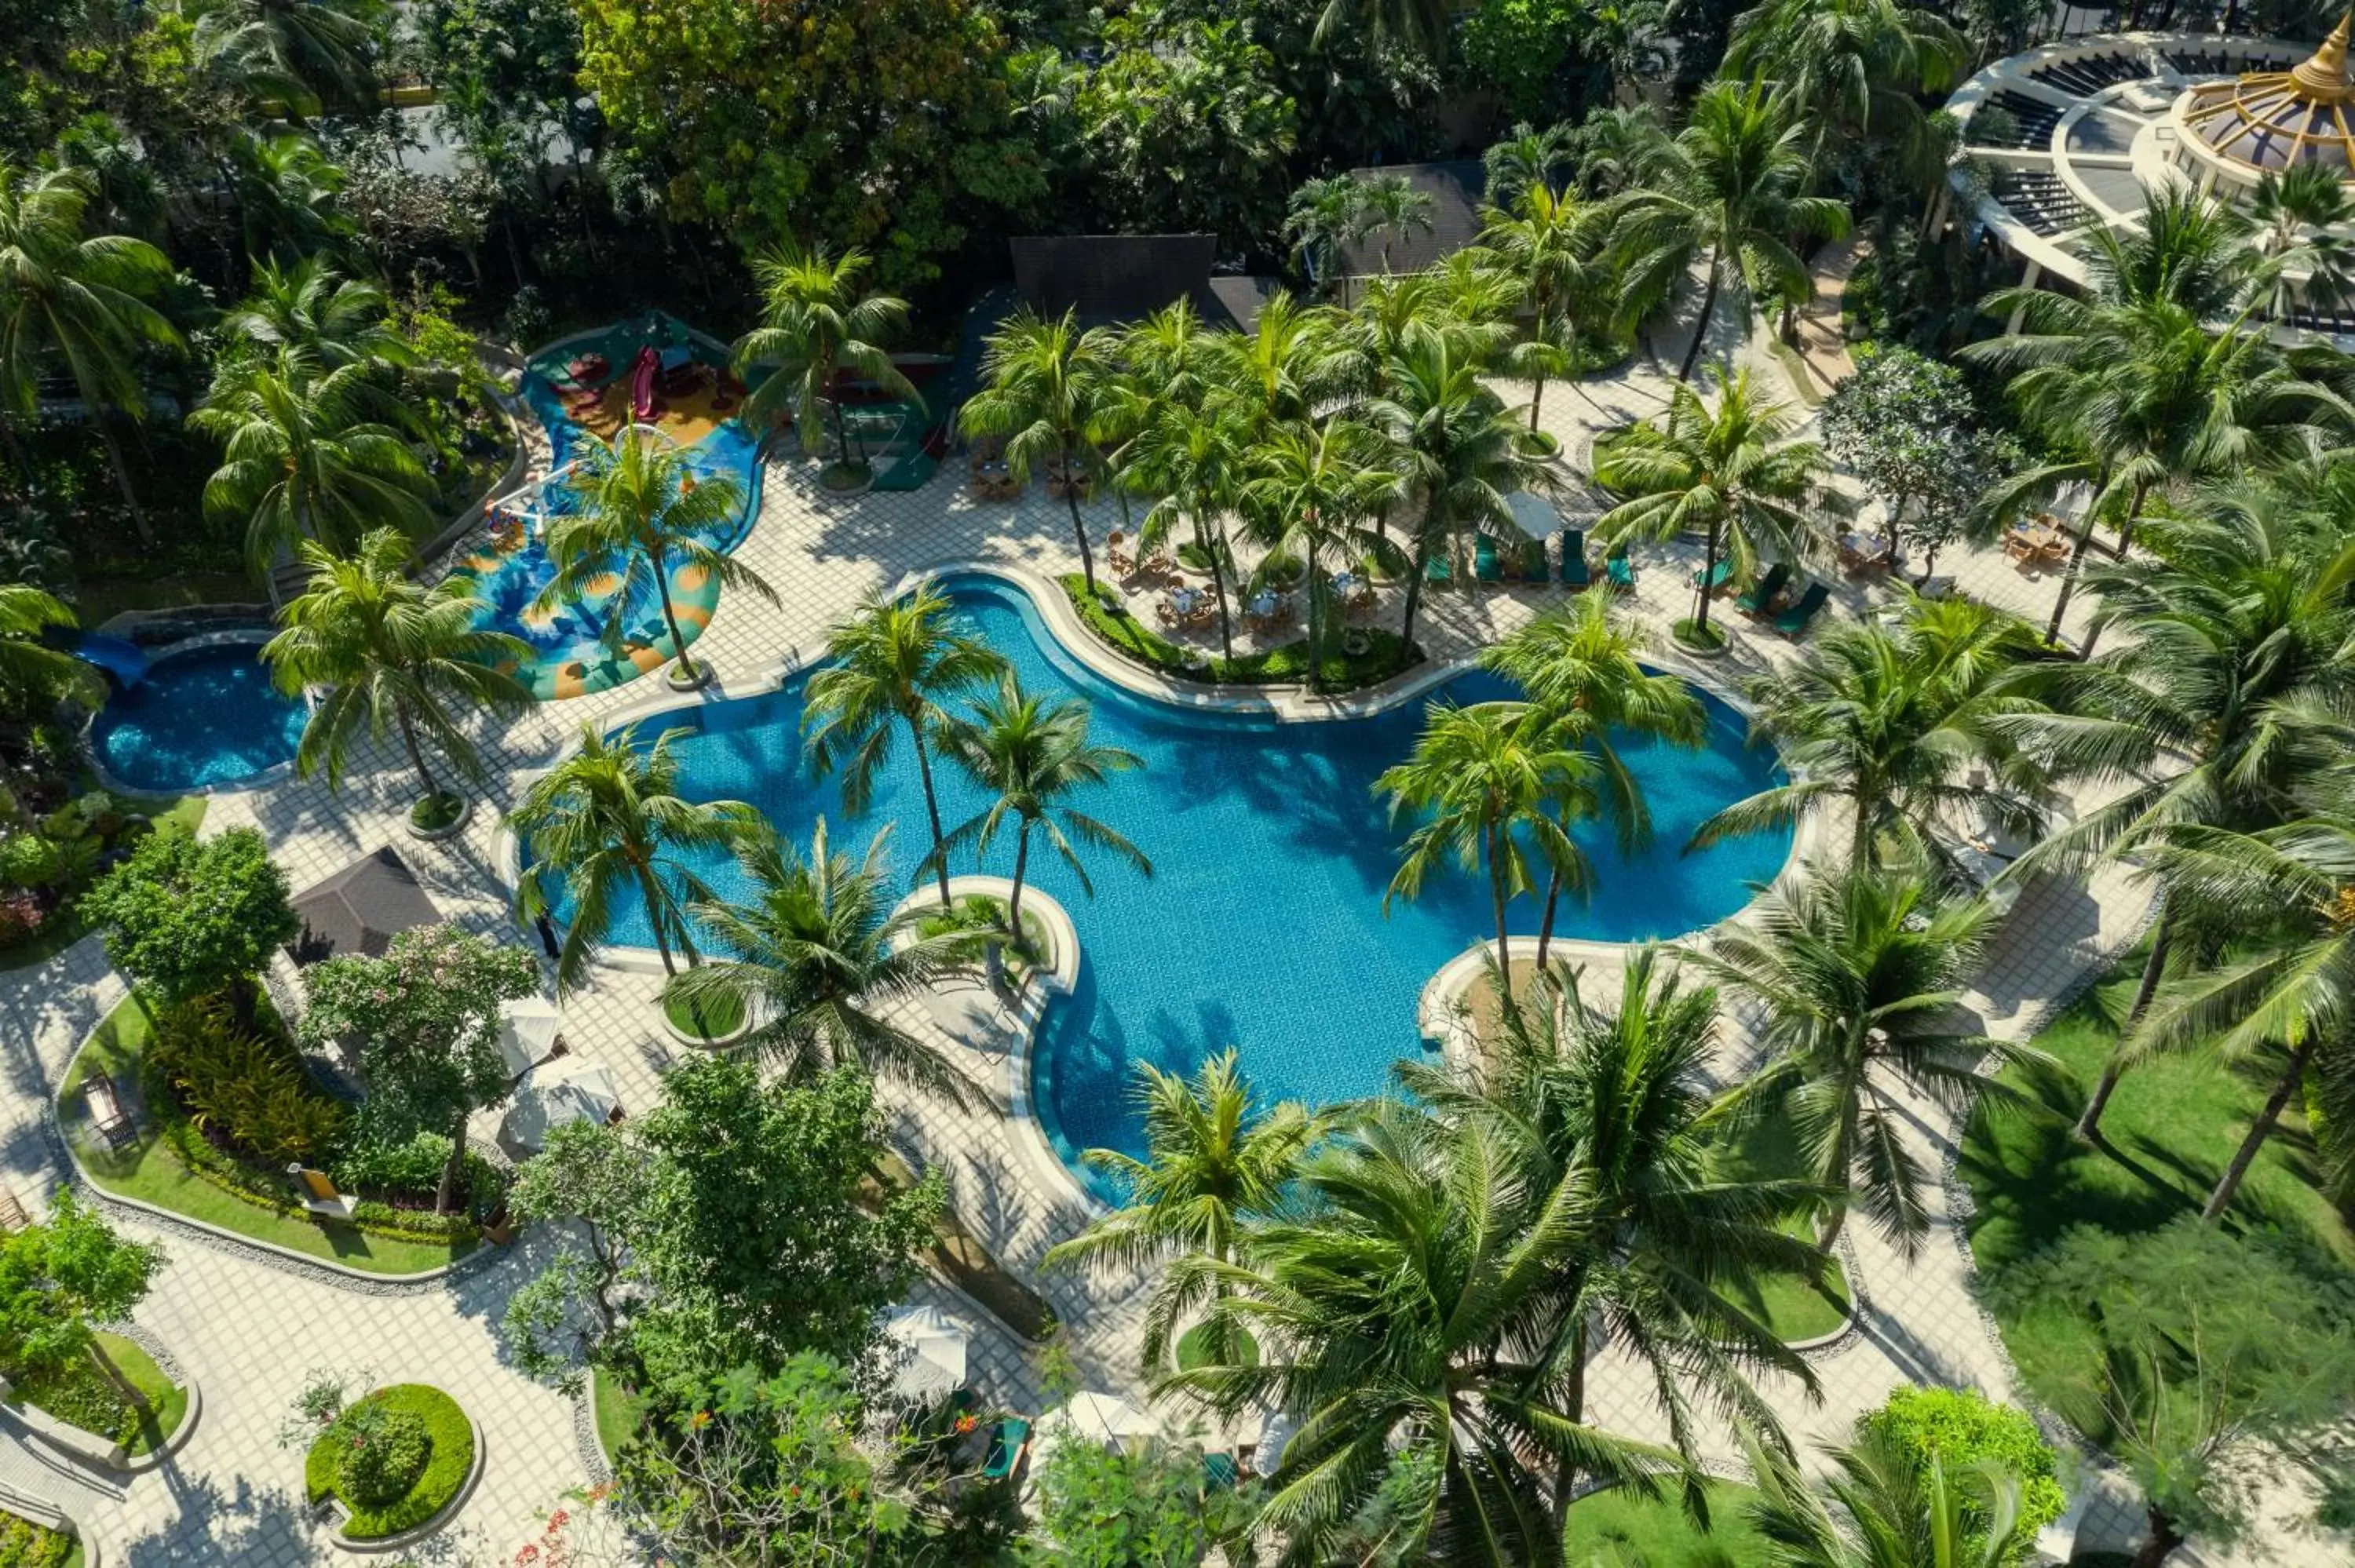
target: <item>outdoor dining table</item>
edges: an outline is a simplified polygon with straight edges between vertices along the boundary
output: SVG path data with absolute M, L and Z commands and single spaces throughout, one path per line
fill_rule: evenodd
M 1263 590 L 1252 599 L 1248 607 L 1248 612 L 1254 617 L 1264 618 L 1274 614 L 1278 607 L 1277 596 L 1272 591 Z
M 1333 573 L 1329 580 L 1331 589 L 1335 595 L 1346 598 L 1359 587 L 1359 580 L 1353 573 L 1346 571 Z
M 1169 604 L 1173 611 L 1181 616 L 1191 614 L 1200 600 L 1201 590 L 1189 588 L 1182 588 L 1172 590 L 1169 596 Z

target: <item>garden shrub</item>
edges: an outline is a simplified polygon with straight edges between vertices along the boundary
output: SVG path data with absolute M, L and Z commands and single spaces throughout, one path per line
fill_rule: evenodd
M 72 1537 L 26 1520 L 13 1513 L 0 1512 L 0 1568 L 61 1568 L 72 1556 L 74 1545 Z
M 409 1209 L 402 1200 L 431 1203 L 451 1153 L 451 1139 L 445 1135 L 425 1130 L 402 1142 L 357 1139 L 336 1156 L 327 1170 L 338 1189 L 402 1213 Z M 465 1212 L 480 1218 L 493 1214 L 505 1203 L 508 1177 L 491 1162 L 470 1151 L 464 1160 L 461 1188 Z
M 289 1161 L 316 1162 L 334 1146 L 345 1116 L 343 1105 L 320 1088 L 291 1043 L 256 1030 L 240 1029 L 221 998 L 208 997 L 168 1008 L 158 1020 L 147 1054 L 148 1061 L 197 1128 L 219 1136 L 234 1149 L 280 1165 Z
M 249 1162 L 213 1144 L 187 1120 L 176 1119 L 165 1128 L 164 1136 L 175 1154 L 194 1174 L 248 1202 L 287 1216 L 303 1212 L 282 1172 Z M 477 1239 L 480 1228 L 467 1213 L 439 1214 L 428 1209 L 399 1208 L 379 1201 L 362 1200 L 355 1203 L 350 1224 L 360 1232 L 395 1238 L 457 1245 Z
M 423 1525 L 454 1499 L 474 1467 L 474 1446 L 472 1425 L 462 1408 L 447 1393 L 428 1385 L 409 1383 L 380 1388 L 341 1410 L 307 1451 L 304 1467 L 306 1492 L 313 1503 L 335 1494 L 351 1513 L 343 1530 L 353 1540 L 380 1539 Z M 425 1457 L 414 1466 L 406 1486 L 369 1502 L 345 1486 L 346 1462 L 350 1453 L 349 1432 L 372 1426 L 394 1430 L 387 1454 L 363 1462 L 364 1484 L 389 1485 L 421 1442 Z
M 1115 650 L 1162 673 L 1232 684 L 1302 683 L 1307 676 L 1307 649 L 1305 638 L 1267 652 L 1226 658 L 1213 656 L 1200 666 L 1188 662 L 1194 655 L 1144 625 L 1113 596 L 1088 593 L 1082 575 L 1071 573 L 1060 580 L 1073 608 L 1089 628 Z M 1384 629 L 1333 627 L 1328 637 L 1322 673 L 1326 688 L 1343 691 L 1387 679 L 1424 659 L 1420 646 L 1409 646 L 1401 661 L 1399 635 Z M 1362 633 L 1368 645 L 1365 652 L 1351 656 L 1343 651 L 1344 630 Z
M 2031 1555 L 2034 1534 L 2065 1511 L 2066 1497 L 2057 1478 L 2057 1454 L 2024 1411 L 1990 1401 L 1974 1391 L 1906 1386 L 1896 1389 L 1883 1406 L 1859 1418 L 1859 1431 L 1885 1440 L 1923 1471 L 1933 1455 L 1939 1457 L 1949 1474 L 1989 1459 L 2019 1477 L 2021 1488 L 2021 1542 L 2007 1560 L 2024 1563 Z
M 363 1401 L 347 1411 L 328 1438 L 337 1446 L 336 1483 L 338 1494 L 356 1507 L 378 1509 L 405 1497 L 424 1471 L 433 1451 L 432 1435 L 424 1420 L 411 1411 L 392 1409 L 380 1403 Z

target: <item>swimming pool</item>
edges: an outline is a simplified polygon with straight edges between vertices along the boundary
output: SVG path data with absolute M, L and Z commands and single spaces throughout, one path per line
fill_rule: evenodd
M 277 692 L 259 657 L 259 643 L 228 643 L 168 654 L 149 665 L 140 682 L 114 693 L 92 722 L 91 745 L 108 774 L 128 789 L 161 795 L 243 781 L 293 758 L 308 715 L 305 704 Z
M 1127 1095 L 1138 1060 L 1182 1071 L 1232 1044 L 1261 1095 L 1325 1104 L 1380 1090 L 1392 1061 L 1418 1049 L 1415 1010 L 1422 988 L 1443 964 L 1493 932 L 1485 880 L 1452 872 L 1433 880 L 1419 901 L 1380 907 L 1403 833 L 1370 789 L 1376 775 L 1408 753 L 1423 723 L 1423 701 L 1369 718 L 1305 724 L 1179 708 L 1137 696 L 1089 672 L 1058 644 L 1024 591 L 992 577 L 964 574 L 945 581 L 965 623 L 1012 662 L 1027 688 L 1091 700 L 1094 739 L 1136 750 L 1147 764 L 1079 803 L 1129 835 L 1156 864 L 1151 880 L 1100 858 L 1089 863 L 1094 900 L 1047 853 L 1032 854 L 1034 883 L 1063 903 L 1080 933 L 1082 961 L 1075 992 L 1050 1006 L 1033 1055 L 1033 1102 L 1047 1138 L 1068 1166 L 1092 1145 L 1143 1150 Z M 1693 752 L 1637 742 L 1626 749 L 1657 822 L 1653 847 L 1624 856 L 1605 831 L 1579 834 L 1596 868 L 1598 891 L 1589 906 L 1564 904 L 1560 934 L 1610 941 L 1675 936 L 1736 912 L 1788 856 L 1788 834 L 1760 834 L 1686 856 L 1678 853 L 1700 821 L 1774 779 L 1773 757 L 1745 747 L 1740 716 L 1712 697 L 1710 744 Z M 747 799 L 795 841 L 824 813 L 838 844 L 858 853 L 882 823 L 895 823 L 890 860 L 904 878 L 930 846 L 914 766 L 904 747 L 877 785 L 868 818 L 848 822 L 835 781 L 812 782 L 801 757 L 803 683 L 798 677 L 775 693 L 701 705 L 677 716 L 683 790 L 697 800 Z M 946 768 L 938 771 L 944 821 L 953 825 L 983 805 L 981 791 Z M 1433 695 L 1461 702 L 1509 694 L 1502 680 L 1475 673 L 1452 679 Z M 732 866 L 712 864 L 708 874 L 723 896 L 745 891 Z M 630 910 L 619 939 L 651 946 L 642 910 Z M 1013 848 L 1007 839 L 981 870 L 1006 874 Z M 1539 911 L 1524 900 L 1515 927 L 1534 932 Z

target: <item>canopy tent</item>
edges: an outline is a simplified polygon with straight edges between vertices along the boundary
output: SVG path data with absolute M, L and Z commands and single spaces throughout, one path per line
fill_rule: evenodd
M 528 1154 L 539 1151 L 552 1128 L 575 1121 L 607 1122 L 620 1107 L 619 1089 L 609 1069 L 597 1064 L 570 1057 L 534 1067 L 517 1083 L 513 1103 L 500 1124 L 499 1139 L 503 1146 Z
M 1158 1418 L 1112 1394 L 1084 1390 L 1072 1395 L 1066 1404 L 1040 1416 L 1037 1429 L 1038 1439 L 1042 1446 L 1053 1438 L 1068 1437 L 1115 1446 L 1129 1440 L 1156 1436 L 1161 1429 Z
M 511 1075 L 519 1076 L 550 1055 L 562 1033 L 562 1015 L 552 1003 L 537 996 L 500 1003 L 496 1044 Z
M 930 1305 L 911 1305 L 890 1313 L 884 1322 L 885 1333 L 907 1351 L 907 1359 L 894 1371 L 893 1392 L 913 1403 L 927 1404 L 948 1397 L 965 1383 L 970 1330 Z

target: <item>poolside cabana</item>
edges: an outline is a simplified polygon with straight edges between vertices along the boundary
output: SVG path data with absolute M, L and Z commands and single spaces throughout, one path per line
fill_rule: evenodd
M 291 906 L 303 929 L 287 951 L 298 966 L 306 966 L 337 955 L 384 956 L 393 937 L 407 929 L 441 923 L 442 916 L 411 871 L 391 847 L 387 845 L 294 897 Z

